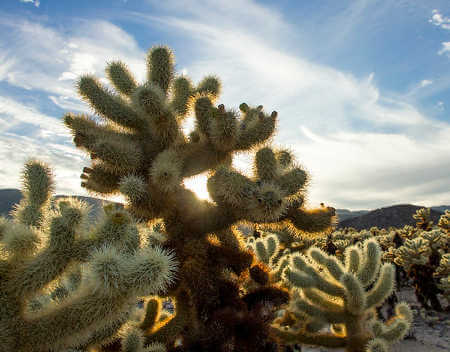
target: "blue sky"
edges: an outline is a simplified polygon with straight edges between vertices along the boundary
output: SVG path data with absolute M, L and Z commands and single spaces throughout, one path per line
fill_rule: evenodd
M 165 44 L 175 50 L 177 70 L 198 81 L 206 74 L 217 74 L 223 81 L 223 93 L 220 100 L 225 106 L 237 108 L 241 102 L 264 106 L 266 111 L 279 111 L 279 126 L 272 144 L 288 147 L 295 152 L 297 159 L 311 174 L 308 203 L 313 207 L 322 202 L 338 208 L 369 209 L 403 203 L 431 206 L 450 203 L 450 2 L 446 0 L 373 0 L 335 1 L 167 0 L 163 1 L 85 0 L 2 0 L 0 8 L 0 188 L 20 188 L 20 169 L 30 156 L 49 162 L 54 170 L 58 193 L 87 195 L 80 186 L 79 173 L 90 160 L 73 145 L 68 131 L 60 122 L 65 111 L 92 113 L 78 97 L 73 84 L 82 73 L 93 73 L 104 80 L 104 68 L 107 61 L 119 59 L 125 62 L 141 82 L 145 77 L 145 53 L 152 45 Z M 204 191 L 205 176 L 185 182 L 200 194 Z M 239 155 L 234 165 L 246 172 L 251 156 Z M 193 125 L 189 120 L 186 129 Z

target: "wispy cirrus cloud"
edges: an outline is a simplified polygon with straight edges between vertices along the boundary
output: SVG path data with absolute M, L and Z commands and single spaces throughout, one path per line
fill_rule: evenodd
M 139 48 L 135 39 L 120 28 L 110 22 L 99 20 L 90 21 L 76 20 L 63 31 L 59 31 L 44 23 L 35 22 L 25 19 L 0 16 L 0 30 L 10 35 L 0 38 L 0 46 L 3 50 L 0 56 L 0 79 L 14 86 L 47 92 L 51 101 L 62 108 L 80 103 L 74 85 L 76 78 L 82 74 L 91 73 L 104 79 L 105 62 L 119 58 L 128 64 L 132 70 L 143 75 L 139 78 L 143 78 L 145 52 Z
M 20 181 L 20 173 L 25 162 L 30 158 L 37 158 L 42 161 L 49 163 L 54 170 L 58 193 L 72 194 L 79 189 L 79 169 L 87 162 L 82 152 L 73 148 L 69 132 L 59 119 L 43 114 L 31 106 L 26 106 L 11 98 L 0 97 L 0 158 L 7 167 L 2 167 L 0 171 L 0 188 L 18 188 Z

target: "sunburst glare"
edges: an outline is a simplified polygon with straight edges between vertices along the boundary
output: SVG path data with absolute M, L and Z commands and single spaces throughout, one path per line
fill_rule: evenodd
M 211 199 L 207 190 L 207 175 L 203 174 L 201 174 L 186 179 L 184 180 L 184 184 L 186 188 L 194 192 L 198 198 L 207 200 L 211 200 Z

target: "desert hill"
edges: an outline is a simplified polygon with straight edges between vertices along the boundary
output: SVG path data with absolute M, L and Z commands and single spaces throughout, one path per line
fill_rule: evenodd
M 401 204 L 377 209 L 356 217 L 346 219 L 338 223 L 338 228 L 352 227 L 358 230 L 367 229 L 376 226 L 379 228 L 389 228 L 390 226 L 397 227 L 402 227 L 405 225 L 415 225 L 415 220 L 413 217 L 417 210 L 425 207 L 408 204 Z M 436 208 L 443 209 L 447 208 L 450 209 L 450 207 L 441 206 L 439 207 L 432 207 L 430 213 L 432 221 L 436 224 L 443 213 L 442 211 L 434 210 Z

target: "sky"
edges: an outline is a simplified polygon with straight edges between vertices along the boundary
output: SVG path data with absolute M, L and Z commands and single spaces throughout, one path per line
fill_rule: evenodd
M 252 0 L 65 0 L 1 0 L 0 8 L 0 188 L 21 188 L 20 173 L 28 158 L 36 158 L 49 163 L 54 172 L 57 194 L 88 195 L 80 185 L 79 176 L 83 167 L 90 164 L 89 158 L 74 146 L 69 130 L 61 122 L 65 112 L 94 114 L 77 95 L 75 84 L 78 77 L 86 73 L 94 74 L 106 84 L 104 69 L 107 61 L 120 60 L 126 63 L 141 83 L 144 79 L 146 53 L 151 46 L 165 44 L 175 52 L 177 73 L 188 74 L 196 83 L 210 73 L 222 79 L 223 92 L 218 102 L 235 109 L 243 102 L 252 105 L 263 105 L 266 112 L 278 111 L 278 128 L 272 142 L 274 146 L 289 148 L 311 176 L 307 201 L 307 206 L 318 206 L 321 202 L 334 207 L 354 210 L 375 208 L 406 203 L 427 206 L 450 204 L 450 2 L 446 0 L 297 0 L 260 1 Z M 206 198 L 206 176 L 201 175 L 184 183 L 201 197 Z M 234 166 L 247 173 L 253 155 L 237 155 Z M 185 126 L 187 131 L 192 125 L 191 118 Z

